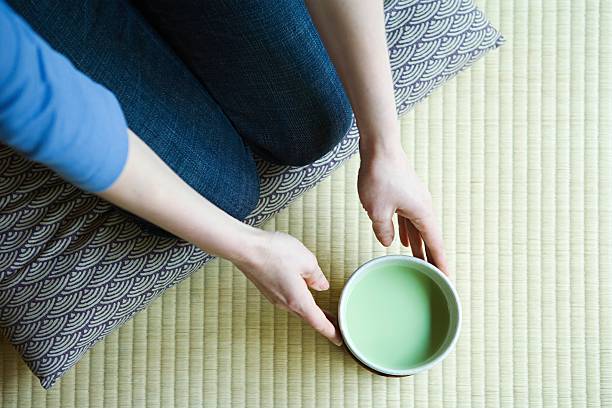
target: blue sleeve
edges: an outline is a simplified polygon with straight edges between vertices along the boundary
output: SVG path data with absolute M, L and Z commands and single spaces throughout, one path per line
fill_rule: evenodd
M 26 156 L 51 168 L 69 181 L 88 191 L 95 192 L 104 190 L 116 180 L 125 165 L 128 151 L 127 125 L 118 101 L 110 91 L 96 83 L 79 71 L 63 56 L 54 50 L 29 27 L 4 1 L 0 0 L 0 141 L 12 147 Z

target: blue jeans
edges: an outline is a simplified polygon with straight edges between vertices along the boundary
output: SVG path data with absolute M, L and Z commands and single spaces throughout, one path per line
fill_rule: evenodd
M 318 159 L 342 139 L 351 125 L 351 107 L 336 73 L 302 0 L 194 1 L 137 0 L 133 4 L 125 0 L 55 1 L 9 0 L 10 5 L 44 38 L 56 49 L 64 54 L 81 70 L 113 91 L 119 99 L 130 127 L 184 180 L 202 195 L 235 218 L 244 219 L 255 207 L 259 194 L 259 183 L 252 152 L 271 162 L 290 165 L 305 165 Z

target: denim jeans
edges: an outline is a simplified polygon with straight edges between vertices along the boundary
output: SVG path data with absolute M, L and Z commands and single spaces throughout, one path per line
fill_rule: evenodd
M 186 182 L 202 195 L 235 218 L 244 219 L 255 207 L 259 194 L 259 182 L 252 152 L 266 160 L 289 165 L 305 165 L 322 156 L 343 138 L 351 124 L 351 106 L 302 0 L 194 1 L 139 0 L 131 3 L 126 0 L 55 1 L 51 0 L 10 0 L 9 2 L 51 46 L 64 54 L 82 71 L 114 92 L 122 105 L 129 126 Z

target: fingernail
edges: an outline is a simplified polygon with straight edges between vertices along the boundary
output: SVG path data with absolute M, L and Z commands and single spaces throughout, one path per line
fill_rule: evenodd
M 329 282 L 327 281 L 322 281 L 324 282 L 319 282 L 317 286 L 318 290 L 324 291 L 325 290 L 329 289 Z
M 343 341 L 340 339 L 341 340 L 337 340 L 333 343 L 337 346 L 340 347 L 343 345 Z

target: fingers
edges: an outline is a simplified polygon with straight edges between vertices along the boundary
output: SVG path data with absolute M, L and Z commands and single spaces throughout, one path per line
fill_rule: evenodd
M 426 257 L 428 262 L 433 264 L 433 257 L 429 248 L 426 244 L 425 247 Z
M 400 236 L 400 240 L 402 244 L 406 247 L 410 246 L 408 235 L 407 227 L 406 223 L 409 222 L 402 216 L 398 214 L 397 213 L 398 224 L 398 228 Z
M 427 251 L 427 260 L 438 268 L 443 272 L 448 275 L 448 268 L 444 252 L 442 234 L 434 217 L 430 216 L 422 223 L 418 225 L 420 234 L 425 244 Z
M 327 338 L 333 343 L 338 346 L 342 346 L 342 340 L 339 331 L 329 318 L 326 315 L 322 309 L 316 304 L 313 297 L 309 296 L 302 308 L 297 308 L 299 309 L 294 311 L 318 332 Z
M 321 309 L 324 313 L 327 319 L 336 327 L 338 327 L 338 321 L 336 317 L 328 311 L 324 309 Z
M 422 239 L 419 230 L 408 220 L 406 220 L 406 225 L 407 233 L 409 240 L 413 256 L 425 260 L 425 257 L 423 252 L 422 243 Z
M 314 264 L 307 272 L 303 277 L 309 287 L 318 291 L 323 291 L 329 289 L 329 283 L 327 279 L 320 268 L 315 257 Z
M 380 211 L 373 213 L 370 217 L 372 221 L 372 227 L 375 234 L 379 242 L 383 245 L 387 247 L 391 245 L 393 241 L 394 237 L 393 215 L 393 211 L 384 212 Z

